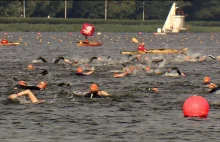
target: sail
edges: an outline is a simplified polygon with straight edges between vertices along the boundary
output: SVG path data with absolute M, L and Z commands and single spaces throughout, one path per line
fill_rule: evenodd
M 175 15 L 176 9 L 176 3 L 174 2 L 171 8 L 166 20 L 164 25 L 162 29 L 163 32 L 172 31 L 173 27 L 173 19 Z
M 85 36 L 93 36 L 95 29 L 93 25 L 92 24 L 84 23 L 82 26 L 81 30 L 81 34 Z

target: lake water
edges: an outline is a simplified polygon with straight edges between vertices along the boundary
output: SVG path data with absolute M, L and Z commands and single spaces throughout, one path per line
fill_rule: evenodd
M 151 33 L 144 33 L 140 34 L 132 33 L 103 33 L 99 36 L 93 38 L 104 42 L 103 46 L 95 47 L 77 47 L 76 42 L 83 37 L 78 33 L 31 33 L 17 32 L 15 33 L 7 33 L 9 41 L 18 41 L 19 37 L 23 39 L 19 46 L 11 47 L 1 46 L 0 58 L 1 66 L 0 74 L 1 86 L 0 90 L 1 94 L 0 138 L 2 142 L 55 142 L 82 141 L 86 142 L 117 141 L 124 142 L 131 141 L 142 142 L 151 141 L 158 142 L 163 141 L 176 142 L 191 141 L 195 142 L 208 141 L 219 141 L 220 124 L 219 121 L 220 96 L 215 94 L 209 94 L 205 91 L 205 87 L 202 82 L 205 75 L 210 75 L 212 82 L 220 83 L 219 75 L 220 71 L 219 61 L 210 59 L 210 58 L 203 62 L 189 62 L 183 61 L 185 55 L 143 55 L 140 61 L 135 61 L 129 64 L 134 65 L 144 68 L 136 70 L 130 75 L 122 78 L 114 78 L 113 75 L 115 70 L 122 70 L 122 63 L 128 61 L 129 56 L 120 54 L 120 51 L 127 50 L 127 51 L 136 50 L 137 44 L 131 42 L 131 38 L 135 37 L 140 41 L 144 41 L 149 49 L 166 48 L 180 49 L 186 47 L 188 48 L 190 56 L 198 56 L 209 55 L 218 56 L 220 51 L 220 33 L 190 33 L 162 36 L 156 36 Z M 41 81 L 46 81 L 48 85 L 46 89 L 40 92 L 34 91 L 38 98 L 45 99 L 49 103 L 39 104 L 22 104 L 6 103 L 8 95 L 17 92 L 13 89 L 17 82 L 16 79 L 25 81 L 29 84 L 34 85 Z M 210 105 L 209 115 L 206 119 L 194 118 L 187 118 L 183 117 L 182 107 L 185 100 L 192 95 L 200 95 L 207 99 Z M 62 56 L 70 60 L 76 60 L 81 63 L 86 62 L 93 56 L 102 57 L 102 61 L 94 60 L 89 67 L 95 67 L 95 73 L 90 76 L 75 76 L 74 71 L 77 67 L 65 63 L 61 60 L 58 64 L 53 64 L 52 60 L 58 56 Z M 93 82 L 99 84 L 101 89 L 105 90 L 114 96 L 109 98 L 93 99 L 74 97 L 70 96 L 72 91 L 79 91 L 83 92 L 89 90 L 89 85 Z M 171 77 L 146 73 L 144 69 L 147 66 L 165 71 L 170 67 L 178 67 L 183 72 L 188 75 L 184 77 Z M 41 56 L 48 60 L 48 63 L 33 63 L 35 70 L 27 70 L 26 66 L 39 57 Z M 145 57 L 152 59 L 163 58 L 168 60 L 159 64 L 151 64 Z M 160 91 L 157 93 L 148 91 L 148 87 L 157 87 Z M 44 76 L 40 75 L 41 69 L 47 69 L 50 73 Z M 62 82 L 72 84 L 69 86 L 57 86 Z M 112 58 L 107 59 L 108 55 Z

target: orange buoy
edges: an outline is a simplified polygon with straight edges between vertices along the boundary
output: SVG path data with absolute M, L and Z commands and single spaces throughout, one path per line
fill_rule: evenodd
M 195 96 L 197 95 L 189 97 L 186 101 L 185 101 L 183 105 L 183 109 L 184 117 L 206 117 L 208 116 L 209 108 L 209 104 L 206 99 L 200 96 Z

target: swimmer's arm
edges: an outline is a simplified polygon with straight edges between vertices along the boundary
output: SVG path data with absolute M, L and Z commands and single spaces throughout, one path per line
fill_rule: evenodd
M 100 91 L 97 93 L 101 96 L 102 96 L 106 97 L 113 96 L 105 91 Z
M 71 64 L 74 62 L 69 61 L 71 60 L 65 59 L 64 58 L 64 62 Z
M 75 91 L 72 93 L 76 96 L 84 96 L 90 92 L 79 92 Z
M 90 75 L 94 73 L 94 70 L 91 70 L 91 71 L 83 73 L 85 75 Z

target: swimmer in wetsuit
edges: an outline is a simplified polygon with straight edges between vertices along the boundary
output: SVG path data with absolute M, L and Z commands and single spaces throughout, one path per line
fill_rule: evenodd
M 76 75 L 79 76 L 85 76 L 90 75 L 94 73 L 94 68 L 87 72 L 83 72 L 83 69 L 80 67 L 78 67 L 76 71 Z
M 169 71 L 164 74 L 167 76 L 187 76 L 185 74 L 180 71 L 177 67 L 174 67 L 167 70 Z M 174 75 L 174 73 L 177 73 L 177 75 Z
M 137 67 L 131 66 L 130 66 L 128 70 L 123 72 L 124 73 L 115 73 L 113 76 L 116 78 L 120 78 L 128 75 L 132 73 L 132 71 Z
M 100 91 L 98 85 L 94 83 L 90 85 L 90 91 L 89 92 L 79 93 L 74 93 L 74 95 L 78 96 L 82 96 L 88 98 L 103 98 L 113 96 L 105 91 L 101 90 Z
M 45 102 L 45 100 L 41 100 L 37 99 L 33 92 L 30 90 L 41 90 L 45 89 L 47 84 L 45 82 L 41 82 L 36 86 L 27 86 L 26 82 L 22 81 L 19 81 L 17 85 L 18 88 L 21 89 L 25 89 L 25 90 L 18 93 L 9 95 L 8 98 L 10 100 L 15 101 L 19 101 L 21 103 L 40 103 Z M 25 100 L 27 99 L 21 97 L 26 97 L 24 96 L 28 96 L 30 100 L 30 102 L 28 101 Z
M 211 83 L 208 85 L 209 89 L 208 93 L 215 93 L 220 94 L 220 87 L 217 85 L 213 83 Z
M 41 60 L 44 64 L 45 63 L 49 62 L 44 58 L 40 56 L 41 57 L 36 58 L 38 59 L 36 60 L 31 61 L 34 63 L 38 63 L 39 61 L 37 60 Z M 61 59 L 64 60 L 65 60 L 64 57 L 60 56 L 56 58 L 52 61 L 52 63 L 57 64 L 58 64 L 58 63 Z
M 36 86 L 28 86 L 26 82 L 24 81 L 19 81 L 18 84 L 17 84 L 15 89 L 20 89 L 27 90 L 25 89 L 34 90 L 41 90 L 45 89 L 47 85 L 46 82 L 41 82 Z

